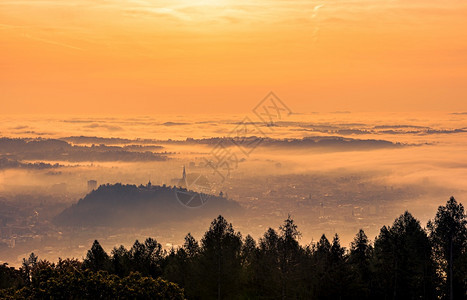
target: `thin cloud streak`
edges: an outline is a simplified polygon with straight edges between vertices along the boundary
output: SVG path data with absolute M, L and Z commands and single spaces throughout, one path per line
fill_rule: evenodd
M 63 47 L 76 50 L 83 51 L 83 49 L 78 47 L 77 47 L 67 44 L 51 40 L 40 38 L 34 37 L 28 34 L 22 34 L 21 36 L 25 37 L 32 40 L 46 43 Z

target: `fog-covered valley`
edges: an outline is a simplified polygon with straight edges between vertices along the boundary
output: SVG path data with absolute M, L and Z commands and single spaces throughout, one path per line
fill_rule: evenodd
M 0 121 L 0 180 L 1 260 L 17 266 L 31 251 L 54 262 L 59 257 L 82 257 L 95 238 L 108 249 L 121 244 L 128 245 L 139 239 L 154 235 L 166 249 L 180 245 L 188 231 L 200 237 L 210 221 L 221 213 L 241 231 L 258 238 L 269 228 L 281 223 L 290 213 L 304 233 L 300 241 L 305 245 L 317 240 L 322 233 L 330 235 L 338 232 L 345 246 L 362 227 L 371 239 L 377 235 L 379 229 L 407 209 L 423 222 L 432 217 L 437 207 L 453 195 L 462 202 L 466 195 L 467 115 L 446 113 L 428 114 L 360 114 L 340 113 L 293 115 L 285 121 L 275 123 L 273 127 L 253 122 L 244 122 L 243 116 L 159 116 L 110 118 L 86 117 L 47 118 L 3 117 Z M 135 192 L 147 189 L 149 181 L 154 189 L 166 189 L 171 196 L 163 201 L 155 194 L 146 201 L 162 201 L 160 205 L 132 209 L 131 214 L 136 220 L 139 214 L 147 216 L 135 223 L 122 216 L 124 209 L 115 214 L 101 215 L 117 208 L 117 195 L 101 203 L 95 219 L 107 222 L 57 222 L 57 217 L 87 198 L 102 202 L 103 197 L 85 196 L 102 185 L 132 185 Z M 177 197 L 180 185 L 189 193 L 213 195 L 206 203 L 189 207 Z M 227 209 L 221 205 L 208 208 L 217 201 L 228 201 L 235 204 Z M 123 202 L 136 201 L 131 194 Z M 79 214 L 61 219 L 80 218 Z M 89 211 L 81 215 L 84 220 Z M 243 131 L 236 130 L 240 124 Z

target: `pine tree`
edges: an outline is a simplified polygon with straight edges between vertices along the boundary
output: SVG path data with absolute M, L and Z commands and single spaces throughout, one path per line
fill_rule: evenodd
M 241 263 L 242 267 L 241 280 L 242 289 L 244 294 L 249 298 L 253 298 L 255 294 L 256 287 L 256 274 L 255 269 L 257 265 L 258 261 L 258 250 L 256 245 L 256 241 L 249 235 L 247 235 L 244 240 L 241 251 Z
M 202 247 L 201 246 L 200 261 L 201 275 L 204 280 L 202 298 L 215 298 L 222 299 L 231 297 L 239 290 L 239 280 L 241 268 L 241 259 L 240 255 L 242 243 L 242 239 L 240 233 L 234 231 L 232 224 L 228 223 L 220 214 L 211 224 L 210 228 L 205 234 L 201 241 Z
M 199 254 L 200 249 L 199 244 L 196 240 L 191 234 L 192 233 L 188 233 L 185 237 L 185 241 L 183 247 L 183 248 L 187 254 L 190 258 L 194 257 Z
M 436 214 L 434 221 L 429 221 L 428 226 L 431 241 L 433 242 L 434 252 L 436 256 L 439 267 L 444 274 L 446 274 L 444 289 L 445 297 L 449 299 L 467 299 L 467 262 L 466 258 L 467 248 L 467 218 L 462 204 L 458 204 L 453 196 L 447 201 L 446 206 L 440 206 Z
M 296 298 L 298 291 L 297 292 L 299 278 L 298 277 L 298 267 L 300 260 L 301 248 L 298 242 L 298 239 L 301 235 L 296 224 L 294 222 L 290 215 L 279 228 L 279 232 L 280 232 L 278 248 L 279 252 L 279 261 L 281 280 L 281 299 Z
M 31 253 L 28 259 L 23 258 L 21 272 L 23 276 L 23 278 L 26 284 L 30 284 L 32 279 L 31 280 L 32 274 L 32 270 L 36 265 L 38 261 L 38 256 L 33 253 Z
M 390 294 L 392 299 L 413 299 L 417 298 L 430 299 L 434 299 L 436 295 L 435 288 L 436 276 L 433 258 L 431 252 L 431 244 L 426 233 L 421 227 L 419 221 L 414 218 L 408 211 L 396 219 L 392 227 L 383 226 L 379 235 L 375 241 L 374 252 L 374 261 L 376 281 L 380 286 L 375 288 L 376 296 L 381 297 L 386 297 Z
M 114 247 L 111 254 L 112 254 L 111 258 L 112 268 L 113 272 L 119 276 L 125 276 L 129 275 L 131 268 L 130 252 L 122 245 L 119 247 Z
M 88 250 L 86 257 L 83 263 L 85 268 L 89 268 L 93 271 L 105 270 L 109 270 L 110 268 L 110 260 L 109 256 L 104 250 L 97 240 L 95 240 L 92 245 L 90 250 Z
M 362 229 L 360 229 L 355 238 L 351 244 L 349 258 L 348 262 L 351 269 L 352 273 L 356 275 L 354 278 L 354 283 L 352 291 L 353 292 L 352 299 L 366 299 L 369 297 L 371 276 L 370 265 L 370 260 L 372 256 L 372 248 L 366 235 Z
M 259 241 L 258 257 L 257 264 L 255 268 L 255 275 L 257 290 L 257 297 L 262 296 L 265 298 L 273 299 L 277 299 L 281 297 L 281 278 L 279 254 L 279 249 L 280 237 L 273 228 L 269 228 L 264 235 Z

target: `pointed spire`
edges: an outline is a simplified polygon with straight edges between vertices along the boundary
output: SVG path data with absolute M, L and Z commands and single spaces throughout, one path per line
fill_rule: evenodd
M 186 178 L 186 174 L 185 165 L 183 166 L 183 170 L 182 179 L 185 180 Z

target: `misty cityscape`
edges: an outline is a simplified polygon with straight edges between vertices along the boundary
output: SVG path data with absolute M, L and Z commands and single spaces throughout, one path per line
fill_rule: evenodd
M 367 124 L 352 123 L 327 126 L 305 122 L 276 123 L 273 137 L 262 137 L 258 148 L 251 147 L 251 157 L 237 155 L 237 160 L 231 162 L 228 178 L 221 178 L 209 164 L 217 145 L 230 140 L 229 129 L 234 126 L 230 120 L 225 120 L 223 138 L 190 138 L 175 140 L 112 138 L 79 136 L 60 138 L 49 137 L 25 138 L 14 127 L 10 127 L 12 137 L 0 139 L 2 185 L 1 196 L 1 238 L 4 261 L 16 266 L 32 251 L 52 261 L 64 256 L 83 257 L 88 244 L 99 237 L 102 244 L 109 247 L 134 241 L 135 227 L 141 237 L 153 227 L 164 240 L 163 244 L 167 249 L 180 243 L 187 230 L 201 234 L 207 222 L 218 213 L 234 219 L 237 227 L 259 237 L 270 223 L 279 223 L 290 213 L 303 228 L 303 242 L 312 243 L 323 233 L 330 235 L 339 232 L 342 240 L 349 244 L 356 230 L 365 229 L 372 238 L 377 235 L 380 227 L 391 222 L 396 214 L 408 209 L 426 222 L 440 204 L 440 200 L 455 194 L 460 200 L 466 194 L 461 176 L 459 185 L 453 180 L 448 187 L 428 177 L 418 177 L 417 172 L 405 171 L 408 180 L 397 181 L 394 174 L 410 167 L 413 162 L 409 161 L 403 166 L 393 168 L 394 160 L 412 160 L 421 153 L 436 153 L 445 149 L 440 143 L 440 137 L 455 151 L 465 148 L 465 143 L 456 136 L 465 135 L 462 129 L 466 122 L 462 115 L 451 115 L 456 121 L 459 128 L 421 126 L 417 123 L 410 125 L 377 125 L 369 132 Z M 177 198 L 178 187 L 218 197 L 189 211 Z M 153 183 L 150 190 L 158 189 L 165 193 L 145 196 L 157 206 L 148 209 L 142 203 L 139 212 L 134 205 L 149 182 Z M 448 162 L 435 162 L 440 177 L 452 169 Z M 298 128 L 307 128 L 315 133 L 284 139 Z M 186 124 L 178 122 L 168 126 L 175 134 Z M 408 134 L 422 139 L 417 142 L 407 142 Z M 205 182 L 189 183 L 202 175 Z M 80 213 L 76 210 L 87 205 L 94 205 Z M 110 191 L 121 184 L 124 191 Z M 227 144 L 227 149 L 236 149 L 236 144 Z M 395 128 L 397 132 L 383 133 L 389 128 Z M 129 212 L 124 204 L 136 209 Z M 93 204 L 91 199 L 99 203 L 99 208 Z M 366 135 L 354 133 L 367 131 Z M 426 169 L 434 168 L 427 163 Z M 97 219 L 91 221 L 93 213 Z
M 323 235 L 331 240 L 337 233 L 342 250 L 350 249 L 356 233 L 362 230 L 370 243 L 377 241 L 383 227 L 392 224 L 397 216 L 408 210 L 422 225 L 431 220 L 442 202 L 453 194 L 461 201 L 466 194 L 463 176 L 442 185 L 434 179 L 454 170 L 465 172 L 464 166 L 449 164 L 459 159 L 454 154 L 467 146 L 464 139 L 465 116 L 452 114 L 447 117 L 456 121 L 457 127 L 433 125 L 420 126 L 418 122 L 389 125 L 372 125 L 356 122 L 313 126 L 305 121 L 315 116 L 291 116 L 302 121 L 275 123 L 272 134 L 260 137 L 241 131 L 247 136 L 233 135 L 228 130 L 237 125 L 229 120 L 221 122 L 224 132 L 210 138 L 160 139 L 138 138 L 114 137 L 84 136 L 58 137 L 62 132 L 27 138 L 11 126 L 10 137 L 0 138 L 2 188 L 0 205 L 2 263 L 23 268 L 25 260 L 32 252 L 40 259 L 55 262 L 64 258 L 87 259 L 88 251 L 96 239 L 106 251 L 122 246 L 129 250 L 135 241 L 155 237 L 161 248 L 161 259 L 185 246 L 187 233 L 201 238 L 211 220 L 220 214 L 235 225 L 235 229 L 257 241 L 261 240 L 268 228 L 291 217 L 300 229 L 300 238 L 294 237 L 300 247 L 319 247 Z M 435 155 L 447 149 L 452 153 L 448 160 L 427 162 L 414 172 L 414 157 Z M 178 278 L 161 277 L 181 284 L 189 298 L 210 297 L 188 288 Z M 168 126 L 175 136 L 187 124 L 175 121 Z M 220 156 L 223 165 L 216 170 L 212 165 Z M 259 130 L 267 130 L 270 125 L 258 124 Z M 433 170 L 432 176 L 423 176 L 427 169 Z M 299 128 L 308 128 L 300 134 L 293 133 Z

